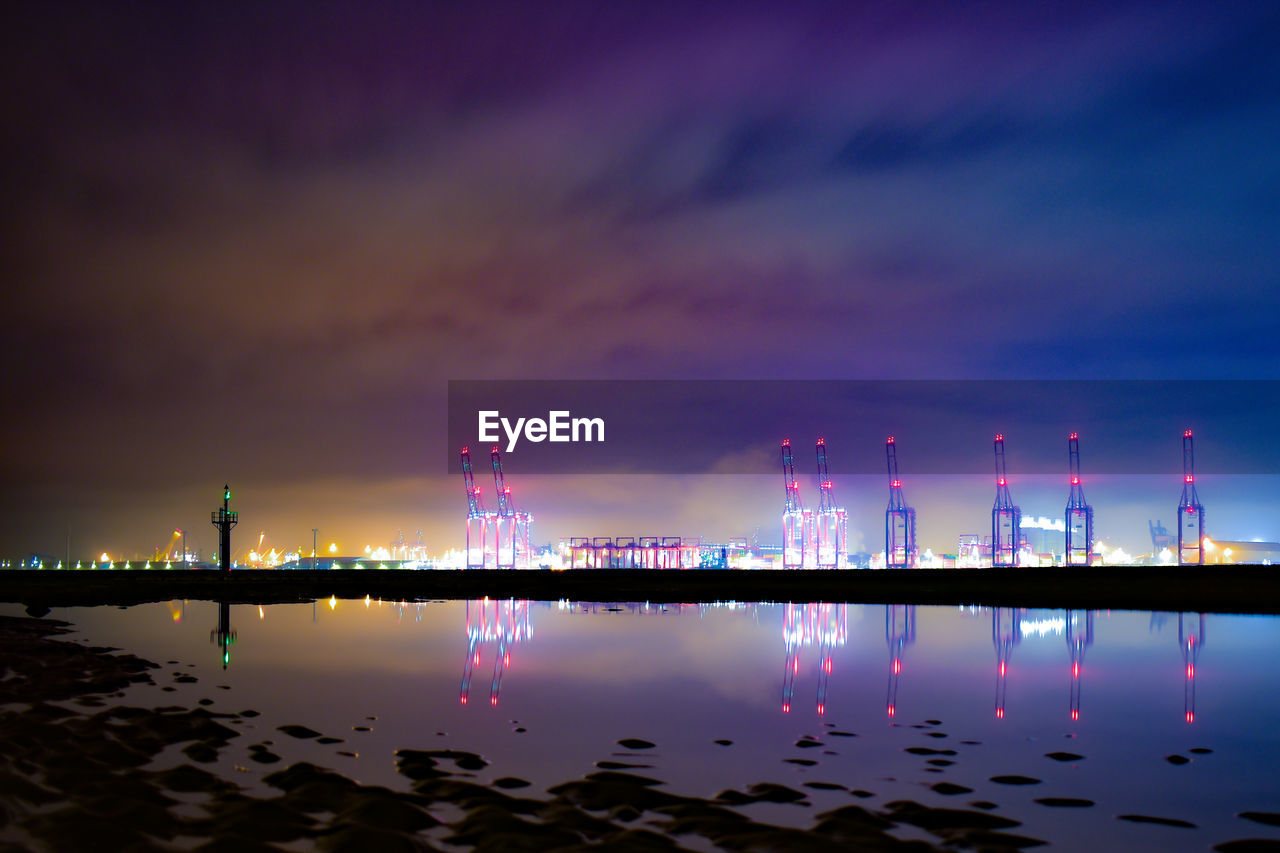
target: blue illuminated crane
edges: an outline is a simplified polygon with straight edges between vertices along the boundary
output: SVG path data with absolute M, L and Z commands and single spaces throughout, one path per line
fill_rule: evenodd
M 1199 501 L 1195 484 L 1193 442 L 1192 430 L 1188 429 L 1184 431 L 1183 442 L 1184 468 L 1184 485 L 1178 511 L 1179 516 L 1178 531 L 1178 557 L 1180 565 L 1193 564 L 1200 565 L 1204 564 L 1204 507 Z
M 1081 484 L 1078 433 L 1072 431 L 1068 438 L 1070 484 L 1069 498 L 1066 506 L 1065 541 L 1065 562 L 1067 566 L 1078 565 L 1088 566 L 1092 563 L 1094 538 L 1093 525 L 1093 508 L 1086 502 Z
M 816 557 L 817 568 L 839 569 L 846 563 L 847 543 L 847 513 L 845 508 L 836 504 L 832 481 L 829 475 L 827 462 L 825 440 L 818 437 L 816 447 L 820 499 L 816 522 L 817 534 Z
M 532 516 L 526 512 L 517 511 L 512 500 L 510 487 L 506 485 L 502 469 L 499 449 L 496 444 L 491 451 L 491 459 L 498 501 L 498 508 L 495 520 L 495 542 L 497 566 L 501 569 L 528 568 L 530 563 L 529 532 Z
M 781 458 L 784 477 L 785 494 L 783 518 L 783 568 L 804 568 L 806 555 L 812 548 L 809 530 L 812 514 L 804 508 L 799 495 L 799 485 L 795 475 L 794 462 L 790 439 L 784 439 L 781 446 Z
M 1021 513 L 1020 508 L 1012 503 L 1008 487 L 1005 466 L 1004 437 L 1002 433 L 995 435 L 994 442 L 996 481 L 996 496 L 992 512 L 992 566 L 1017 566 L 1020 541 Z
M 889 499 L 886 514 L 886 568 L 915 568 L 917 555 L 916 536 L 916 510 L 905 503 L 898 471 L 895 437 L 889 436 L 886 442 L 886 453 L 889 483 Z
M 489 527 L 495 518 L 494 514 L 485 509 L 480 487 L 475 484 L 469 448 L 464 446 L 460 451 L 461 463 L 468 503 L 468 511 L 466 525 L 466 569 L 487 568 L 489 564 Z

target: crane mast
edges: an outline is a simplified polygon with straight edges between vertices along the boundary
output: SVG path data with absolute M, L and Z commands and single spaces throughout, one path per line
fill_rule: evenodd
M 501 518 L 508 518 L 514 516 L 515 512 L 511 497 L 510 487 L 506 485 L 501 463 L 499 448 L 496 444 L 491 451 L 491 460 L 498 503 L 497 515 Z
M 785 498 L 784 511 L 788 512 L 800 510 L 801 506 L 798 483 L 795 476 L 793 455 L 789 439 L 784 439 L 781 448 L 783 473 L 784 473 Z
M 468 512 L 470 518 L 485 514 L 481 492 L 475 484 L 469 448 L 464 446 L 460 452 L 461 463 L 468 504 Z
M 819 509 L 823 512 L 828 512 L 836 509 L 833 491 L 833 483 L 829 476 L 825 440 L 821 437 L 817 439 L 816 450 L 820 495 Z

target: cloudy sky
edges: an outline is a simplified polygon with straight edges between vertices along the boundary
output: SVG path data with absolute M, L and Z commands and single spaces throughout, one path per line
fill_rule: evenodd
M 1280 379 L 1276 326 L 1280 177 L 1280 14 L 1263 4 L 752 3 L 83 3 L 7 4 L 1 13 L 0 264 L 7 286 L 0 328 L 5 343 L 1 550 L 63 552 L 69 530 L 75 551 L 146 552 L 180 525 L 208 550 L 214 538 L 206 519 L 224 480 L 233 483 L 246 529 L 293 547 L 318 527 L 348 550 L 422 530 L 429 545 L 461 544 L 462 488 L 444 469 L 446 385 L 450 379 Z M 776 527 L 781 488 L 543 476 L 512 483 L 539 521 L 538 537 L 628 534 L 743 535 Z M 1147 516 L 1171 517 L 1177 498 L 1175 436 L 1171 493 L 1109 532 L 1141 546 Z M 982 523 L 982 514 L 920 529 L 936 549 Z

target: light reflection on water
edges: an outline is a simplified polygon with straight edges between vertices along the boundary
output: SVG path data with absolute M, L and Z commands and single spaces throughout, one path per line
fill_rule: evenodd
M 163 704 L 211 698 L 217 711 L 261 710 L 224 763 L 242 784 L 271 771 L 243 760 L 247 744 L 268 738 L 286 762 L 309 759 L 367 782 L 406 787 L 394 771 L 394 749 L 449 747 L 479 752 L 492 762 L 478 777 L 522 776 L 543 787 L 590 773 L 601 760 L 639 765 L 677 792 L 706 796 L 755 782 L 831 782 L 872 792 L 869 808 L 900 798 L 959 808 L 978 798 L 1000 804 L 999 813 L 1025 822 L 1018 832 L 1075 847 L 1108 838 L 1113 849 L 1149 846 L 1193 850 L 1238 837 L 1280 838 L 1280 831 L 1234 817 L 1238 811 L 1280 809 L 1280 779 L 1272 765 L 1280 756 L 1280 666 L 1270 651 L 1280 639 L 1280 619 L 1272 617 L 829 604 L 653 605 L 496 600 L 420 603 L 331 600 L 304 605 L 220 605 L 202 602 L 54 611 L 95 643 L 112 644 L 166 665 L 129 699 Z M 848 792 L 812 790 L 813 808 L 760 806 L 769 819 L 809 825 L 815 812 L 851 802 Z M 344 740 L 327 748 L 281 735 L 275 727 L 298 722 Z M 1128 813 L 1181 818 L 1199 824 L 1196 831 L 1116 821 Z M 1033 802 L 1040 797 L 1078 797 L 1098 802 L 1089 809 L 1052 809 Z M 1041 784 L 1015 788 L 991 783 L 990 777 L 1010 773 L 1041 779 Z M 941 780 L 975 789 L 969 794 L 943 797 L 929 788 Z M 616 742 L 632 736 L 654 742 L 653 750 L 626 750 Z M 198 684 L 174 683 L 174 673 L 197 675 Z M 1052 752 L 1076 753 L 1081 760 L 1052 761 Z M 944 750 L 934 754 L 907 754 L 907 747 Z M 1180 767 L 1165 760 L 1171 754 L 1192 759 Z M 796 747 L 806 735 L 822 746 Z

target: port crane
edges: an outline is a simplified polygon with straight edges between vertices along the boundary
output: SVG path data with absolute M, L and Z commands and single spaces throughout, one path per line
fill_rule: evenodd
M 886 441 L 886 456 L 889 481 L 889 499 L 886 511 L 886 568 L 915 568 L 918 551 L 916 543 L 916 510 L 905 503 L 899 476 L 895 437 L 890 435 Z

